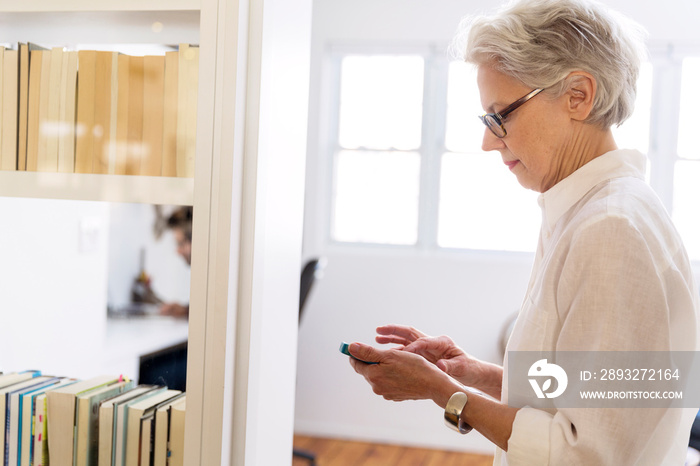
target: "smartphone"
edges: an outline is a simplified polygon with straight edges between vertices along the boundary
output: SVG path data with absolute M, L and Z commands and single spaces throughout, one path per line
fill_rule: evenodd
M 346 355 L 351 357 L 356 360 L 366 364 L 378 364 L 378 362 L 370 362 L 359 359 L 352 355 L 349 351 L 349 344 L 345 342 L 341 342 L 340 348 L 340 352 Z

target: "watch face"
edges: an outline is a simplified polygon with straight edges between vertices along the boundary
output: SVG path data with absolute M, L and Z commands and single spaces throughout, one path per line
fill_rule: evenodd
M 447 426 L 456 431 L 465 434 L 472 430 L 472 427 L 470 426 L 461 419 L 461 414 L 468 401 L 467 395 L 463 392 L 456 392 L 450 398 L 445 409 L 444 419 Z

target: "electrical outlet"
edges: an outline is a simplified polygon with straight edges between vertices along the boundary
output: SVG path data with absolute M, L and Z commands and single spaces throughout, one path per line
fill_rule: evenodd
M 102 225 L 99 217 L 87 217 L 80 220 L 79 225 L 79 253 L 86 254 L 93 253 L 98 250 L 102 231 Z

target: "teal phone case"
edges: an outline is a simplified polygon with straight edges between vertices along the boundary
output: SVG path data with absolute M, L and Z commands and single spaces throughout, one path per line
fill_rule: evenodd
M 365 364 L 378 364 L 378 362 L 370 362 L 359 359 L 352 355 L 349 351 L 349 344 L 345 342 L 341 342 L 340 348 L 340 352 L 346 355 L 351 357 L 356 360 Z

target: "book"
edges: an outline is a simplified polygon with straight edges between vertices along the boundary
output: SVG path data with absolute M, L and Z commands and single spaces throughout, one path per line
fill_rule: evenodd
M 34 466 L 41 466 L 48 465 L 48 443 L 46 439 L 48 433 L 47 428 L 46 415 L 47 413 L 46 392 L 37 396 L 34 402 L 33 446 L 31 452 L 30 464 Z
M 129 88 L 130 58 L 128 55 L 120 54 L 117 60 L 117 107 L 115 137 L 116 150 L 115 151 L 115 164 L 114 173 L 123 175 L 132 169 L 127 170 L 127 166 L 129 162 L 128 127 L 129 105 Z
M 48 391 L 74 382 L 77 380 L 62 377 L 58 377 L 55 381 L 28 393 L 22 394 L 19 400 L 19 434 L 17 456 L 19 466 L 29 466 L 31 461 L 31 457 L 33 446 L 33 434 L 35 403 L 36 398 Z
M 58 157 L 59 137 L 61 130 L 59 118 L 60 112 L 61 77 L 63 66 L 64 53 L 62 47 L 54 47 L 47 54 L 49 58 L 48 88 L 46 116 L 42 121 L 40 129 L 45 141 L 45 150 L 40 151 L 40 156 L 38 160 L 38 171 L 54 172 L 58 172 Z
M 27 148 L 26 171 L 36 171 L 38 163 L 38 156 L 40 117 L 40 88 L 43 60 L 42 56 L 44 52 L 40 50 L 30 50 L 29 86 L 28 97 L 27 136 Z
M 163 137 L 163 147 L 162 176 L 174 177 L 177 176 L 177 168 L 176 164 L 177 156 L 177 152 L 178 92 L 178 51 L 165 52 L 164 91 Z
M 143 154 L 140 169 L 140 174 L 150 176 L 160 176 L 162 172 L 163 148 L 164 89 L 165 56 L 144 56 L 144 72 L 143 89 L 144 93 L 143 106 Z
M 24 428 L 23 421 L 24 419 L 23 412 L 25 396 L 28 398 L 27 403 L 28 406 L 31 394 L 35 393 L 59 382 L 60 378 L 54 377 L 31 386 L 7 394 L 6 409 L 6 440 L 4 457 L 6 465 L 15 465 L 19 464 L 23 440 L 22 435 Z
M 73 454 L 76 402 L 77 396 L 119 381 L 118 377 L 104 375 L 53 390 L 48 392 L 47 397 L 48 444 L 50 453 L 50 458 L 52 466 L 73 466 Z
M 125 445 L 125 465 L 138 465 L 139 459 L 139 448 L 141 445 L 141 420 L 144 415 L 153 411 L 157 405 L 181 393 L 179 390 L 165 390 L 152 396 L 128 404 L 125 414 Z
M 3 106 L 4 88 L 3 84 L 4 72 L 4 57 L 6 49 L 4 46 L 0 46 L 0 170 L 2 170 L 4 165 L 3 160 L 2 148 L 3 138 L 2 124 L 3 116 Z
M 76 117 L 75 171 L 75 173 L 93 173 L 93 154 L 94 146 L 93 128 L 95 120 L 95 81 L 97 52 L 93 51 L 83 50 L 78 52 L 77 104 Z
M 127 134 L 127 142 L 128 146 L 126 173 L 128 175 L 136 175 L 140 174 L 143 149 L 143 123 L 144 101 L 144 57 L 132 56 L 129 59 L 129 92 Z
M 26 391 L 31 391 L 56 380 L 54 377 L 40 376 L 29 380 L 25 382 L 8 387 L 0 397 L 0 403 L 2 406 L 0 410 L 3 420 L 3 431 L 4 442 L 2 446 L 3 464 L 8 464 L 8 457 L 13 454 L 16 462 L 17 443 L 19 435 L 18 431 L 19 427 L 19 398 L 20 394 Z
M 4 451 L 6 443 L 6 426 L 7 428 L 6 409 L 7 393 L 34 385 L 38 382 L 49 379 L 50 377 L 40 375 L 5 387 L 0 390 L 0 452 L 4 454 Z
M 153 466 L 167 466 L 168 439 L 170 424 L 171 409 L 173 405 L 183 400 L 186 395 L 184 392 L 162 403 L 156 408 L 155 415 L 155 431 L 153 445 L 153 458 L 152 462 Z
M 154 427 L 155 413 L 153 409 L 143 414 L 140 419 L 140 444 L 138 450 L 138 466 L 151 466 L 153 462 L 154 433 L 155 431 Z
M 74 450 L 74 465 L 81 466 L 96 466 L 98 461 L 99 439 L 98 440 L 99 417 L 99 406 L 102 401 L 111 398 L 135 387 L 135 381 L 123 380 L 115 383 L 106 385 L 101 388 L 77 395 L 76 410 L 76 430 Z
M 198 79 L 199 55 L 199 48 L 185 44 L 180 44 L 178 66 L 178 101 L 177 124 L 177 152 L 176 171 L 178 177 L 194 177 L 195 152 L 196 146 L 196 126 Z
M 185 429 L 186 398 L 183 398 L 182 400 L 172 405 L 170 419 L 170 428 L 168 446 L 168 466 L 184 466 L 184 451 Z
M 112 53 L 112 66 L 110 96 L 110 136 L 105 149 L 108 153 L 108 158 L 109 162 L 107 170 L 109 174 L 116 174 L 117 152 L 117 129 L 118 107 L 118 89 L 119 67 L 118 68 L 119 53 Z
M 0 389 L 21 382 L 41 375 L 41 372 L 32 370 L 33 371 L 26 371 L 18 373 L 14 372 L 0 375 Z
M 48 117 L 49 113 L 49 101 L 51 85 L 50 76 L 51 78 L 51 68 L 52 56 L 51 52 L 44 50 L 41 56 L 42 62 L 41 68 L 42 70 L 41 75 L 39 97 L 39 126 L 37 164 L 37 171 L 50 171 L 50 167 L 47 164 L 48 141 L 50 132 L 49 129 L 51 125 Z
M 113 461 L 114 451 L 114 437 L 115 407 L 130 400 L 134 399 L 149 391 L 156 389 L 156 386 L 148 385 L 140 385 L 120 395 L 102 402 L 99 408 L 99 420 L 98 435 L 99 439 L 98 466 L 111 466 Z
M 2 87 L 2 131 L 0 153 L 0 169 L 13 171 L 17 169 L 17 138 L 18 116 L 18 95 L 19 55 L 18 51 L 5 49 L 3 54 Z
M 130 400 L 115 407 L 113 430 L 113 465 L 126 466 L 126 450 L 128 417 L 128 410 L 129 406 L 136 403 L 158 395 L 167 390 L 165 386 L 158 386 L 157 387 L 144 393 L 136 398 Z
M 199 54 L 199 47 L 181 44 L 177 52 L 168 52 L 163 56 L 130 56 L 118 53 L 89 50 L 69 52 L 58 46 L 48 51 L 33 44 L 18 44 L 19 49 L 7 55 L 17 67 L 17 83 L 3 83 L 18 90 L 6 102 L 8 108 L 17 108 L 14 131 L 11 124 L 3 124 L 0 130 L 0 169 L 10 166 L 18 170 L 86 173 L 192 177 L 194 172 Z M 0 69 L 5 65 L 5 49 L 1 48 Z M 15 133 L 14 138 L 2 138 L 2 131 Z M 4 108 L 2 96 L 7 92 L 0 92 L 0 108 Z M 3 153 L 14 153 L 11 162 Z M 10 152 L 4 151 L 11 144 Z
M 18 103 L 19 107 L 18 112 L 18 165 L 17 170 L 22 171 L 26 171 L 27 151 L 27 134 L 28 112 L 29 76 L 29 49 L 28 44 L 18 43 L 19 55 L 19 68 Z
M 110 157 L 113 144 L 113 139 L 116 135 L 112 134 L 113 101 L 112 86 L 116 79 L 117 67 L 114 62 L 117 58 L 117 53 L 98 51 L 96 55 L 95 68 L 94 107 L 93 148 L 93 162 L 92 173 L 109 174 L 111 164 L 113 168 L 116 160 Z
M 64 58 L 62 64 L 61 80 L 59 106 L 59 124 L 60 128 L 58 144 L 58 171 L 62 173 L 73 173 L 75 166 L 75 148 L 76 106 L 77 79 L 78 63 L 78 52 L 72 51 L 64 52 Z
M 44 442 L 46 437 L 46 391 L 54 389 L 77 382 L 78 379 L 63 377 L 56 383 L 46 387 L 46 390 L 39 390 L 33 393 L 29 402 L 22 409 L 22 441 L 20 462 L 21 466 L 48 464 L 48 444 Z

